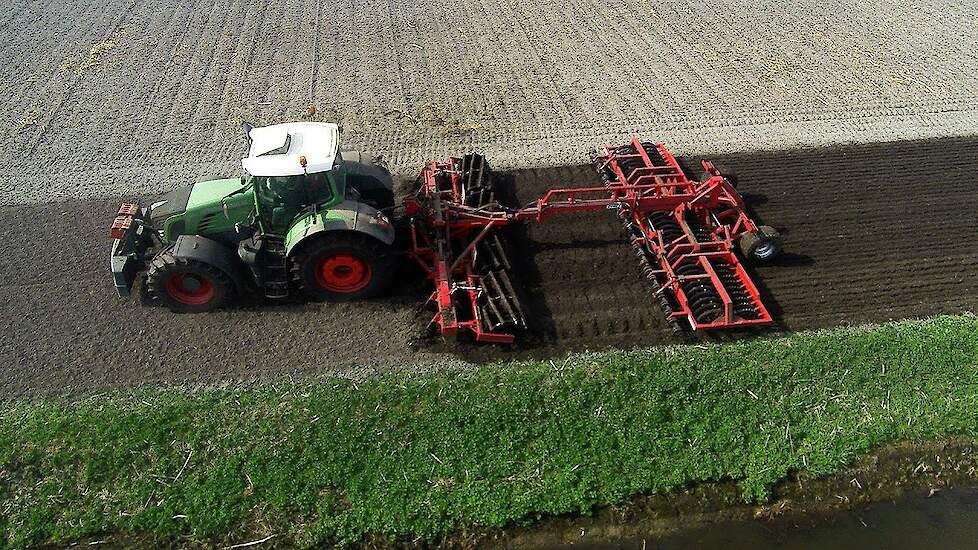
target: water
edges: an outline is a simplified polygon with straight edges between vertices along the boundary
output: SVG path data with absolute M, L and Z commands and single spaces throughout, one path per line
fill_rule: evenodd
M 904 550 L 929 548 L 978 549 L 978 489 L 954 489 L 942 491 L 928 499 L 922 496 L 905 498 L 895 502 L 884 502 L 828 515 L 784 517 L 769 520 L 721 522 L 655 540 L 641 537 L 600 543 L 586 542 L 564 546 L 568 548 L 673 550 L 690 548 L 735 550 L 742 549 L 806 549 L 860 550 L 871 549 Z

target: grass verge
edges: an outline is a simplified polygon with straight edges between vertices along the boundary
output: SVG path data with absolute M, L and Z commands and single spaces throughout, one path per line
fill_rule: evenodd
M 728 344 L 575 355 L 566 360 L 484 367 L 469 372 L 390 377 L 357 384 L 345 381 L 187 394 L 176 391 L 99 395 L 76 400 L 21 400 L 0 405 L 0 531 L 8 548 L 73 539 L 109 531 L 223 540 L 271 535 L 300 545 L 357 541 L 367 535 L 435 537 L 464 525 L 497 526 L 550 514 L 588 511 L 597 504 L 618 502 L 634 494 L 724 478 L 739 480 L 746 500 L 764 500 L 771 485 L 793 470 L 828 474 L 871 448 L 892 441 L 978 434 L 978 318 L 968 315 L 800 334 Z

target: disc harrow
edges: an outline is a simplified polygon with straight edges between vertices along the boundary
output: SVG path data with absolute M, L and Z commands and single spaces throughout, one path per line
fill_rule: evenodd
M 741 255 L 764 249 L 764 254 L 751 259 L 770 259 L 772 247 L 780 251 L 780 241 L 774 228 L 759 226 L 747 215 L 745 203 L 731 184 L 710 162 L 702 161 L 708 176 L 702 182 L 688 179 L 672 154 L 664 146 L 634 139 L 620 147 L 605 146 L 593 160 L 603 185 L 599 187 L 554 189 L 520 209 L 504 200 L 485 158 L 476 154 L 427 164 L 422 171 L 417 193 L 404 201 L 411 234 L 409 254 L 426 272 L 435 285 L 429 301 L 436 309 L 430 325 L 443 335 L 470 334 L 480 342 L 510 343 L 517 333 L 527 328 L 526 314 L 519 294 L 503 229 L 514 222 L 541 222 L 558 213 L 616 210 L 655 299 L 676 332 L 725 329 L 771 324 L 772 319 L 735 250 L 745 235 L 751 235 L 751 247 Z M 766 247 L 756 246 L 762 238 Z

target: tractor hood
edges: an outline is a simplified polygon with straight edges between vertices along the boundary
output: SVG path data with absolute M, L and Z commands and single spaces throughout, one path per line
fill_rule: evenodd
M 185 212 L 194 186 L 188 185 L 173 190 L 160 196 L 151 204 L 150 215 L 153 225 L 157 227 L 162 227 L 162 222 L 172 216 Z
M 184 213 L 189 210 L 205 209 L 210 210 L 209 206 L 215 205 L 220 208 L 220 199 L 241 187 L 243 182 L 238 178 L 228 178 L 205 181 L 175 189 L 161 196 L 151 204 L 151 220 L 155 226 L 160 227 L 167 218 Z
M 240 189 L 243 185 L 241 178 L 229 178 L 225 179 L 219 179 L 201 182 L 193 185 L 189 198 L 187 209 L 192 210 L 203 208 L 213 205 L 220 207 L 220 203 L 221 199 L 234 191 Z
M 230 197 L 222 203 L 222 199 L 243 187 L 240 177 L 205 181 L 180 188 L 163 195 L 151 205 L 150 216 L 153 226 L 162 233 L 164 243 L 171 243 L 179 236 L 185 234 L 207 236 L 213 238 L 234 240 L 235 224 L 247 221 L 249 213 L 254 210 L 254 196 L 252 192 L 243 192 Z

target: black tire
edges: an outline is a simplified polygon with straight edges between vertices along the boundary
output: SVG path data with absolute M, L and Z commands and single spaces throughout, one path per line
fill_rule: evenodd
M 368 204 L 378 210 L 383 211 L 388 211 L 394 207 L 395 203 L 395 199 L 393 191 L 389 189 L 379 188 L 360 191 L 361 199 L 364 203 Z
M 294 283 L 308 298 L 319 301 L 341 302 L 367 299 L 375 296 L 387 289 L 394 277 L 394 254 L 390 248 L 378 240 L 364 234 L 344 231 L 325 232 L 313 242 L 306 244 L 292 257 L 291 270 Z
M 146 276 L 146 295 L 152 303 L 160 303 L 177 313 L 198 313 L 214 310 L 224 305 L 234 295 L 234 285 L 230 278 L 221 270 L 203 262 L 175 257 L 168 252 L 163 252 L 155 257 L 150 264 Z
M 752 262 L 763 263 L 771 261 L 777 257 L 781 253 L 783 245 L 782 238 L 777 230 L 769 226 L 759 226 L 758 231 L 750 233 L 745 233 L 741 238 L 739 244 L 743 256 Z

